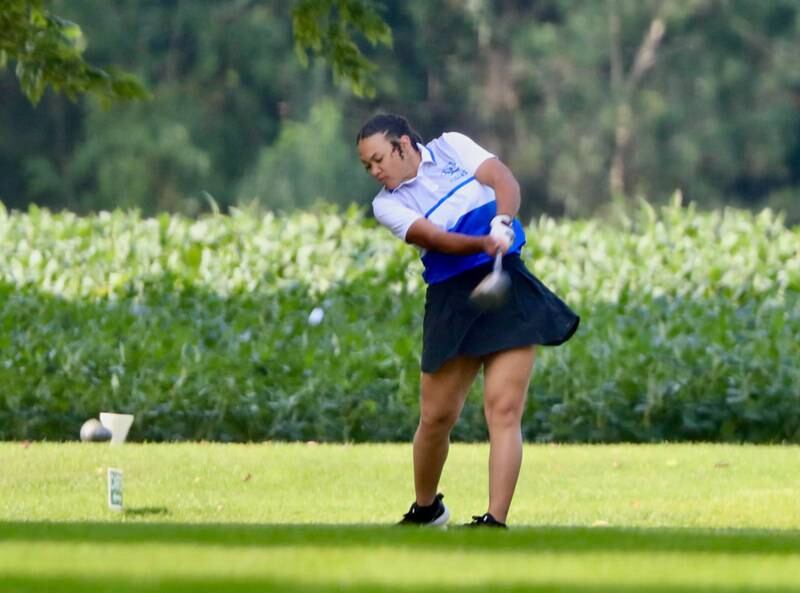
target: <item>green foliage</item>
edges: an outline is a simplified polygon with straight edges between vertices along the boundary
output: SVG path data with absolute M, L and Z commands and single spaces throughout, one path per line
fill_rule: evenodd
M 568 217 L 606 216 L 617 202 L 633 205 L 640 196 L 656 202 L 678 189 L 704 210 L 724 205 L 784 211 L 790 224 L 800 223 L 800 94 L 800 10 L 793 0 L 762 2 L 711 2 L 704 0 L 644 0 L 500 2 L 485 0 L 368 1 L 346 0 L 149 2 L 117 0 L 112 11 L 96 0 L 61 0 L 52 4 L 54 12 L 83 26 L 92 43 L 82 55 L 92 64 L 115 64 L 142 77 L 154 98 L 147 107 L 119 105 L 113 111 L 125 133 L 99 125 L 95 101 L 72 104 L 46 92 L 36 110 L 18 93 L 2 93 L 0 109 L 0 198 L 23 209 L 30 203 L 85 212 L 133 203 L 149 216 L 164 210 L 195 215 L 203 190 L 214 196 L 222 210 L 238 202 L 240 188 L 250 188 L 264 160 L 297 151 L 287 145 L 315 106 L 335 104 L 345 145 L 367 118 L 382 109 L 405 113 L 427 140 L 449 129 L 468 133 L 509 164 L 523 187 L 522 217 L 526 221 L 543 213 Z M 186 150 L 193 164 L 201 154 L 209 164 L 200 169 L 163 147 L 150 151 L 141 142 L 159 142 L 153 130 L 164 126 L 185 128 L 185 141 L 169 143 L 172 151 Z M 124 199 L 118 202 L 118 184 L 98 178 L 111 170 L 127 177 L 135 167 L 171 171 L 127 186 Z M 137 138 L 137 150 L 110 150 L 103 167 L 86 166 L 121 134 Z M 355 97 L 347 88 L 365 89 L 372 85 L 374 98 Z M 372 190 L 353 187 L 357 204 L 371 197 Z M 351 145 L 334 159 L 358 161 Z M 9 68 L 0 78 L 0 86 L 16 86 Z M 276 207 L 284 208 L 286 191 L 275 195 Z M 324 179 L 333 166 L 319 162 Z M 314 65 L 303 68 L 297 54 Z M 292 187 L 295 179 L 274 181 Z M 131 163 L 141 149 L 141 164 Z
M 275 59 L 291 51 L 293 40 L 285 22 L 292 17 L 288 8 L 265 3 L 241 5 L 237 11 L 229 4 L 176 12 L 169 5 L 150 6 L 134 31 L 125 32 L 126 11 L 121 9 L 118 19 L 101 20 L 92 0 L 77 0 L 69 6 L 77 19 L 94 22 L 93 50 L 102 61 L 129 60 L 129 67 L 140 63 L 144 78 L 156 89 L 151 102 L 119 105 L 106 109 L 87 101 L 79 112 L 65 112 L 52 96 L 44 104 L 56 118 L 46 123 L 62 138 L 74 129 L 83 135 L 73 146 L 62 141 L 51 153 L 8 147 L 14 158 L 22 161 L 15 176 L 23 171 L 26 198 L 40 204 L 62 205 L 79 212 L 116 208 L 138 208 L 150 216 L 164 210 L 193 215 L 203 208 L 205 192 L 213 196 L 222 209 L 237 202 L 239 186 L 254 190 L 248 199 L 262 192 L 254 180 L 260 173 L 259 154 L 271 153 L 270 163 L 282 162 L 283 155 L 302 161 L 305 153 L 315 156 L 312 162 L 293 162 L 285 173 L 268 164 L 274 177 L 268 183 L 282 187 L 268 207 L 285 208 L 320 196 L 337 203 L 363 202 L 375 189 L 359 168 L 352 144 L 344 140 L 355 135 L 343 129 L 342 116 L 331 99 L 324 99 L 328 73 L 320 64 L 306 70 L 289 54 L 290 60 Z M 170 41 L 162 60 L 151 63 L 137 57 L 137 51 L 162 45 L 165 39 Z M 331 150 L 327 156 L 299 146 L 296 139 Z M 25 131 L 18 115 L 9 119 L 8 126 L 17 133 Z M 225 29 L 203 27 L 208 22 L 227 22 Z M 127 8 L 136 13 L 138 3 L 129 2 Z M 339 174 L 350 180 L 345 187 Z M 282 120 L 289 128 L 281 134 Z M 297 193 L 299 184 L 309 191 Z M 14 205 L 16 192 L 8 192 Z M 280 138 L 281 146 L 271 147 Z
M 146 98 L 148 94 L 138 80 L 132 76 L 114 69 L 104 70 L 84 62 L 83 53 L 86 48 L 86 42 L 80 27 L 75 23 L 59 17 L 45 9 L 43 0 L 5 0 L 0 10 L 0 67 L 4 67 L 9 59 L 16 61 L 15 72 L 24 93 L 34 104 L 38 103 L 48 86 L 74 100 L 81 94 L 92 93 L 107 103 L 113 100 Z
M 326 101 L 312 108 L 307 122 L 285 122 L 275 143 L 262 150 L 253 168 L 244 179 L 238 193 L 240 201 L 247 202 L 254 200 L 271 209 L 286 211 L 314 206 L 318 202 L 334 203 L 346 207 L 374 194 L 378 188 L 353 156 L 353 144 L 345 141 L 347 136 L 342 127 L 342 116 L 335 104 L 330 101 Z
M 565 244 L 587 273 L 569 278 L 567 297 L 583 304 L 585 336 L 567 347 L 551 384 L 545 375 L 530 407 L 536 420 L 528 429 L 530 435 L 546 439 L 588 441 L 655 441 L 676 439 L 750 441 L 797 440 L 800 436 L 800 416 L 796 411 L 800 375 L 794 362 L 800 354 L 796 337 L 800 328 L 800 262 L 796 232 L 787 232 L 780 219 L 767 210 L 755 217 L 731 210 L 703 215 L 674 206 L 657 212 L 646 206 L 636 218 L 626 220 L 623 233 L 612 239 L 608 230 L 592 223 L 575 227 L 554 225 L 542 230 L 548 249 L 534 243 L 532 259 L 547 262 L 563 257 Z
M 136 105 L 110 111 L 95 110 L 88 119 L 87 130 L 94 140 L 82 145 L 75 155 L 72 172 L 74 183 L 82 187 L 81 202 L 96 209 L 142 208 L 148 211 L 170 210 L 191 213 L 198 211 L 203 180 L 208 178 L 211 165 L 210 155 L 190 136 L 190 126 L 181 120 L 189 119 L 174 106 L 171 112 L 165 112 L 163 102 L 157 111 L 154 105 Z
M 391 29 L 382 19 L 369 0 L 299 0 L 293 11 L 293 27 L 295 39 L 295 52 L 303 65 L 308 63 L 308 49 L 327 59 L 332 65 L 335 78 L 347 81 L 357 95 L 371 97 L 375 95 L 375 86 L 371 79 L 375 66 L 363 56 L 358 46 L 353 39 L 353 30 L 360 32 L 372 46 L 383 45 L 391 48 L 392 42 Z
M 81 94 L 92 93 L 108 104 L 114 100 L 147 98 L 148 94 L 137 78 L 116 69 L 104 70 L 90 65 L 82 58 L 87 44 L 79 25 L 56 15 L 45 9 L 43 0 L 6 0 L 0 11 L 0 69 L 5 66 L 9 58 L 16 61 L 16 73 L 24 93 L 34 104 L 38 103 L 48 85 L 74 100 Z M 369 0 L 299 0 L 292 13 L 296 55 L 307 66 L 309 49 L 331 63 L 335 77 L 347 82 L 356 94 L 372 96 L 375 91 L 369 75 L 376 67 L 364 57 L 353 38 L 355 33 L 361 33 L 370 44 L 391 46 L 391 31 Z M 248 10 L 245 2 L 233 11 Z
M 0 212 L 0 383 L 0 438 L 71 438 L 80 421 L 108 408 L 134 412 L 142 418 L 142 439 L 377 441 L 410 439 L 417 420 L 418 360 L 423 292 L 416 252 L 352 210 L 344 214 L 323 210 L 279 218 L 250 208 L 193 220 L 165 214 L 153 219 L 119 211 L 83 217 L 32 208 L 25 214 Z M 525 427 L 527 438 L 549 441 L 638 441 L 682 440 L 774 442 L 799 440 L 800 264 L 798 235 L 768 210 L 756 216 L 735 210 L 706 214 L 676 204 L 658 211 L 645 206 L 615 225 L 581 221 L 559 223 L 545 217 L 530 225 L 526 259 L 533 272 L 565 298 L 583 317 L 580 331 L 566 346 L 541 351 L 529 398 Z M 477 387 L 453 435 L 472 442 L 486 437 Z M 325 310 L 323 323 L 311 326 L 307 317 L 315 306 Z
M 85 123 L 90 140 L 77 147 L 71 160 L 59 171 L 55 163 L 40 157 L 26 161 L 25 166 L 32 198 L 46 202 L 55 198 L 76 210 L 92 209 L 139 208 L 147 212 L 169 210 L 194 214 L 205 207 L 202 193 L 208 186 L 211 164 L 210 154 L 190 136 L 192 114 L 162 97 L 158 101 L 91 110 Z
M 604 209 L 614 197 L 660 196 L 680 189 L 689 199 L 710 207 L 731 201 L 737 193 L 742 202 L 764 203 L 773 189 L 791 183 L 787 168 L 799 169 L 798 160 L 787 161 L 787 151 L 800 123 L 792 89 L 800 78 L 796 57 L 798 25 L 796 2 L 744 3 L 622 1 L 583 3 L 578 11 L 572 1 L 553 2 L 549 19 L 536 26 L 510 23 L 507 37 L 496 41 L 514 60 L 506 82 L 515 100 L 530 108 L 522 113 L 509 112 L 507 104 L 487 117 L 512 118 L 505 139 L 511 164 L 531 186 L 542 188 L 557 210 L 573 217 Z M 493 15 L 488 22 L 507 22 L 502 15 Z

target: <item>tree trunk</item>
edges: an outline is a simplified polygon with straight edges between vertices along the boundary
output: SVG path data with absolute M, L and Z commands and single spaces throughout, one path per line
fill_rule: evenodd
M 619 196 L 626 197 L 629 190 L 629 176 L 628 163 L 635 131 L 634 113 L 631 105 L 633 96 L 638 88 L 645 73 L 655 65 L 656 53 L 665 32 L 664 20 L 659 16 L 663 3 L 660 3 L 657 11 L 637 51 L 635 59 L 626 77 L 623 73 L 624 69 L 621 44 L 620 23 L 616 0 L 609 0 L 609 32 L 612 93 L 615 98 L 615 115 L 614 150 L 608 177 L 609 192 L 612 197 Z

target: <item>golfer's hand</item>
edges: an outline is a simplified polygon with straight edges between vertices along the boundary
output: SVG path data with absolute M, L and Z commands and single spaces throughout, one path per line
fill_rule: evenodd
M 499 252 L 505 253 L 508 248 L 503 249 L 503 244 L 490 234 L 486 234 L 488 235 L 483 236 L 483 251 L 491 256 L 495 256 Z
M 512 227 L 512 220 L 510 216 L 504 215 L 498 215 L 493 218 L 490 224 L 490 231 L 489 236 L 493 238 L 498 243 L 500 250 L 505 254 L 513 244 L 515 239 L 515 234 Z

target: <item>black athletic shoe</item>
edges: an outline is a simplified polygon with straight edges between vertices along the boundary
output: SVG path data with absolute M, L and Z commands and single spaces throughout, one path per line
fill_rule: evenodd
M 432 504 L 428 506 L 419 506 L 416 502 L 412 504 L 409 510 L 398 524 L 399 525 L 436 526 L 442 526 L 449 520 L 449 511 L 442 501 L 444 495 L 439 493 Z
M 467 527 L 483 527 L 498 528 L 507 529 L 507 525 L 504 523 L 498 521 L 488 512 L 483 515 L 479 516 L 473 516 L 473 521 L 465 525 Z

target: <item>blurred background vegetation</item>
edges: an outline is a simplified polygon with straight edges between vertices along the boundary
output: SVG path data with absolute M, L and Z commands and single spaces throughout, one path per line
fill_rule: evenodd
M 362 123 L 378 110 L 405 113 L 427 140 L 451 129 L 469 134 L 509 163 L 523 185 L 528 264 L 582 315 L 580 340 L 542 353 L 528 402 L 525 438 L 552 441 L 650 442 L 666 440 L 800 442 L 800 225 L 800 190 L 800 1 L 784 0 L 1 0 L 0 10 L 0 260 L 0 438 L 74 438 L 83 419 L 105 408 L 136 412 L 135 438 L 150 440 L 407 440 L 414 432 L 418 397 L 418 348 L 423 296 L 417 253 L 370 221 L 368 205 L 377 188 L 358 161 L 353 140 Z M 453 436 L 459 440 L 485 440 L 481 399 L 471 396 Z M 324 309 L 324 323 L 310 324 L 309 312 Z
M 149 100 L 108 105 L 92 95 L 73 98 L 47 90 L 34 107 L 22 91 L 12 66 L 0 71 L 0 200 L 11 208 L 26 209 L 29 204 L 84 213 L 117 207 L 139 209 L 145 216 L 164 211 L 195 215 L 212 208 L 256 202 L 270 209 L 286 211 L 325 202 L 366 206 L 377 188 L 359 165 L 352 140 L 363 121 L 378 110 L 405 113 L 427 140 L 448 129 L 466 132 L 510 164 L 524 188 L 523 220 L 542 214 L 572 217 L 602 216 L 611 209 L 642 197 L 654 203 L 667 201 L 677 188 L 703 210 L 728 205 L 758 210 L 768 206 L 786 213 L 788 223 L 800 223 L 800 4 L 794 0 L 428 0 L 371 2 L 391 30 L 392 43 L 369 44 L 369 35 L 355 39 L 374 66 L 374 96 L 360 96 L 322 60 L 312 56 L 306 67 L 298 57 L 292 23 L 298 3 L 269 0 L 55 0 L 46 4 L 53 13 L 79 24 L 87 42 L 85 60 L 102 68 L 116 66 L 139 77 L 150 94 Z

